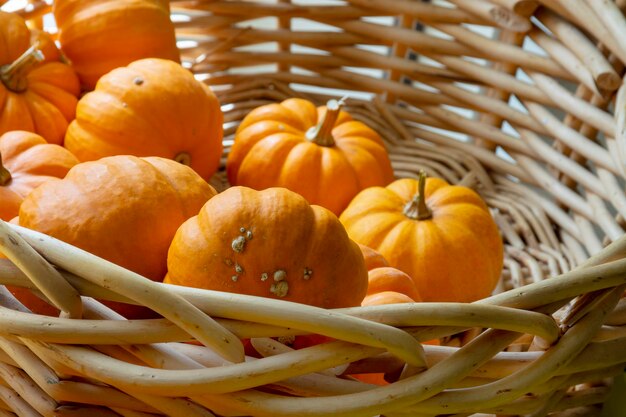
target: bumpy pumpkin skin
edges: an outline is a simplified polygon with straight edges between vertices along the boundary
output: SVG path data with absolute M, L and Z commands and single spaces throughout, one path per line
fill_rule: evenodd
M 393 171 L 383 141 L 377 133 L 363 123 L 353 120 L 347 112 L 339 111 L 336 121 L 327 130 L 327 137 L 313 140 L 306 137 L 307 131 L 317 125 L 324 117 L 326 106 L 318 107 L 306 100 L 293 98 L 279 104 L 275 103 L 256 108 L 246 116 L 237 130 L 234 143 L 227 161 L 227 173 L 230 184 L 250 187 L 259 190 L 271 187 L 285 187 L 302 195 L 312 204 L 320 205 L 339 215 L 358 191 L 371 186 L 383 186 L 394 180 Z
M 424 301 L 444 301 L 471 302 L 490 295 L 499 279 L 503 263 L 503 243 L 497 227 L 484 201 L 471 189 L 459 186 L 451 186 L 443 180 L 436 178 L 427 178 L 425 184 L 425 203 L 432 213 L 432 218 L 422 220 L 411 218 L 405 214 L 407 207 L 419 193 L 419 181 L 415 179 L 400 179 L 385 187 L 373 187 L 360 192 L 343 213 L 340 218 L 352 239 L 381 253 L 390 265 L 403 271 L 413 278 L 419 293 Z
M 34 133 L 22 131 L 12 131 L 0 136 L 0 172 L 4 168 L 10 175 L 10 179 L 4 181 L 1 172 L 0 177 L 0 219 L 9 221 L 18 215 L 20 206 L 25 197 L 35 188 L 48 181 L 63 178 L 71 168 L 79 162 L 73 154 L 59 145 L 49 144 L 40 136 Z
M 46 35 L 39 32 L 31 33 L 22 18 L 15 14 L 0 12 L 0 50 L 0 134 L 16 130 L 23 130 L 37 133 L 50 143 L 61 144 L 69 122 L 73 120 L 80 90 L 79 80 L 74 71 L 69 65 L 59 62 L 60 56 L 54 45 Z M 45 55 L 40 63 L 36 57 L 35 49 L 27 53 L 33 42 L 38 40 Z M 12 63 L 20 64 L 11 68 Z
M 140 158 L 129 156 L 117 156 L 75 165 L 62 180 L 45 183 L 33 191 L 24 201 L 20 209 L 19 225 L 45 233 L 83 249 L 155 281 L 160 281 L 165 277 L 167 250 L 177 229 L 184 221 L 198 212 L 204 203 L 216 194 L 215 190 L 188 167 L 171 160 L 156 157 Z M 112 303 L 119 312 L 129 317 L 141 317 L 143 310 L 122 304 Z
M 343 227 L 333 213 L 321 207 L 310 204 L 299 195 L 284 188 L 272 188 L 259 191 L 235 185 L 208 201 L 197 216 L 191 218 L 178 229 L 168 253 L 168 275 L 164 282 L 173 284 L 287 300 L 327 308 L 359 306 L 367 290 L 367 274 L 359 246 L 349 239 Z
M 223 115 L 216 97 L 207 86 L 196 80 L 190 72 L 175 62 L 161 59 L 143 59 L 132 63 L 128 66 L 113 70 L 100 79 L 95 90 L 83 96 L 78 104 L 75 120 L 70 124 L 65 137 L 65 146 L 84 162 L 115 155 L 154 156 L 173 159 L 190 166 L 204 179 L 208 179 L 217 171 L 222 153 Z
M 84 87 L 88 90 L 92 90 L 100 77 L 117 67 L 123 67 L 136 60 L 153 57 L 167 59 L 177 62 L 181 60 L 176 45 L 174 26 L 170 19 L 169 2 L 165 0 L 54 0 L 53 11 L 59 31 L 59 40 L 62 49 L 76 70 Z

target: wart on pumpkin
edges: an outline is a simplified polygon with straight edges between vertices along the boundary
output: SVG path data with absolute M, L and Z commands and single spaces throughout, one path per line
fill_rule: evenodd
M 233 240 L 231 244 L 232 249 L 236 252 L 239 253 L 243 252 L 245 248 L 246 240 L 244 236 L 239 236 L 234 239 Z
M 289 285 L 287 281 L 280 281 L 272 284 L 270 288 L 270 292 L 278 297 L 285 297 L 288 293 Z
M 305 280 L 309 280 L 311 277 L 314 271 L 307 267 L 304 268 L 304 272 L 303 279 Z

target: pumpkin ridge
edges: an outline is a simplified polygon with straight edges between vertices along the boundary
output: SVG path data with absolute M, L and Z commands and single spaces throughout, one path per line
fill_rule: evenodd
M 241 162 L 234 184 L 245 183 L 247 187 L 258 189 L 268 188 L 265 184 L 277 184 L 280 178 L 282 169 L 275 169 L 275 167 L 282 167 L 286 158 L 296 144 L 303 142 L 297 136 L 286 134 L 273 134 L 259 141 L 252 146 Z M 249 170 L 245 168 L 249 165 L 254 166 L 255 170 Z
M 180 223 L 184 223 L 184 219 L 189 217 L 190 213 L 187 213 L 186 206 L 183 201 L 179 188 L 177 188 L 173 180 L 170 176 L 164 174 L 160 168 L 151 163 L 150 164 L 153 166 L 157 176 L 160 180 L 167 184 L 171 189 L 175 199 L 179 210 L 183 215 L 181 216 L 183 219 Z M 162 203 L 168 204 L 172 204 L 171 199 Z M 150 162 L 150 157 L 144 158 L 149 162 Z
M 12 176 L 9 182 L 5 174 L 4 183 L 0 182 L 0 190 L 3 209 L 0 210 L 2 219 L 8 221 L 18 215 L 19 208 L 26 196 L 39 186 L 52 180 L 62 178 L 78 161 L 70 152 L 58 145 L 47 143 L 40 135 L 25 131 L 13 131 L 3 134 L 0 138 L 0 151 L 1 155 L 0 170 L 3 165 Z
M 286 188 L 291 189 L 298 184 L 310 183 L 313 186 L 306 186 L 300 194 L 309 201 L 319 201 L 321 188 L 319 185 L 321 178 L 321 162 L 323 155 L 324 149 L 307 141 L 303 141 L 298 138 L 298 141 L 286 156 L 281 163 L 282 168 L 277 179 L 276 183 L 280 184 Z M 296 168 L 301 168 L 306 165 L 309 170 L 305 178 L 301 177 L 297 177 L 292 174 Z
M 442 288 L 445 295 L 450 293 L 449 288 L 454 288 L 455 282 L 450 282 L 455 265 L 456 259 L 451 260 L 447 248 L 452 247 L 448 243 L 448 236 L 444 232 L 439 221 L 433 222 L 416 224 L 417 229 L 414 234 L 414 246 L 420 249 L 418 257 L 414 258 L 405 272 L 413 279 L 418 291 L 422 297 L 423 301 L 444 301 L 461 300 L 457 298 L 449 299 L 439 293 Z M 436 265 L 437 271 L 437 280 L 433 279 L 431 274 L 426 275 L 422 272 L 429 263 Z M 410 274 L 410 271 L 419 271 L 416 276 Z M 435 258 L 434 254 L 439 254 L 439 257 Z M 442 277 L 446 282 L 441 282 Z
M 380 135 L 372 128 L 360 121 L 349 119 L 351 120 L 346 120 L 342 123 L 335 126 L 334 131 L 336 141 L 355 137 L 364 142 L 370 144 L 375 144 L 381 147 L 386 151 L 386 146 L 384 141 Z
M 0 26 L 5 26 L 11 29 L 11 36 L 0 36 L 0 40 L 4 43 L 2 50 L 6 55 L 0 57 L 5 62 L 1 62 L 0 65 L 11 62 L 18 58 L 24 50 L 28 49 L 31 41 L 28 29 L 25 23 L 21 17 L 13 13 L 1 11 L 0 14 Z M 12 38 L 10 43 L 8 37 Z
M 0 136 L 2 138 L 2 142 L 0 142 L 0 149 L 3 149 L 2 154 L 4 159 L 9 161 L 21 153 L 37 145 L 48 143 L 37 134 L 25 131 L 14 131 Z
M 451 188 L 442 190 L 440 189 L 436 190 L 430 197 L 434 205 L 441 207 L 455 205 L 468 204 L 480 209 L 485 212 L 489 212 L 489 209 L 487 205 L 478 193 L 471 191 L 465 187 L 452 185 Z
M 54 155 L 53 165 L 51 163 L 49 153 L 45 144 L 38 144 L 24 150 L 13 159 L 13 170 L 18 171 L 25 174 L 32 175 L 44 176 L 62 178 L 71 166 L 79 162 L 77 160 L 69 161 L 70 157 L 65 161 L 60 160 L 59 155 Z
M 36 95 L 58 109 L 65 119 L 68 125 L 73 120 L 75 113 L 75 106 L 77 105 L 78 101 L 75 96 L 63 89 L 55 85 L 42 82 L 30 82 L 29 87 L 30 93 Z M 69 101 L 74 104 L 67 107 L 64 103 Z
M 90 151 L 90 148 L 109 149 L 103 152 L 104 156 L 112 156 L 120 153 L 120 149 L 124 149 L 124 153 L 130 154 L 137 153 L 142 146 L 141 141 L 137 141 L 135 136 L 131 138 L 125 132 L 120 132 L 120 128 L 115 124 L 103 124 L 94 119 L 98 113 L 91 112 L 92 109 L 83 109 L 80 101 L 77 110 L 90 115 L 89 117 L 75 118 L 69 126 L 66 135 L 66 145 L 70 151 L 83 155 L 90 155 L 86 158 L 79 157 L 80 161 L 98 159 L 99 156 Z M 152 125 L 134 111 L 131 116 L 127 116 L 127 119 L 132 120 L 135 125 L 134 131 L 143 131 L 147 130 L 151 133 L 140 138 L 161 136 L 163 132 L 157 132 Z M 165 157 L 168 153 L 166 148 L 158 141 L 151 141 L 153 151 L 151 156 L 160 156 Z M 95 94 L 106 97 L 102 102 L 115 101 L 120 100 L 117 96 L 108 92 L 94 91 L 87 94 Z M 85 133 L 78 135 L 74 133 L 74 128 Z M 118 139 L 115 143 L 109 139 L 112 135 Z M 138 129 L 136 123 L 141 123 Z
M 355 137 L 335 137 L 335 146 L 341 150 L 343 155 L 352 169 L 359 189 L 365 189 L 371 185 L 368 177 L 375 177 L 387 182 L 390 176 L 393 177 L 393 170 L 388 173 L 383 172 L 381 164 L 371 163 L 376 161 L 382 156 L 386 156 L 386 152 L 384 149 L 379 154 L 377 151 L 369 148 L 368 144 L 361 143 L 369 141 L 362 141 Z M 367 158 L 369 161 L 363 164 L 366 168 L 367 176 L 358 171 L 359 164 L 352 163 L 356 160 L 351 158 Z M 354 152 L 356 150 L 361 152 Z M 373 154 L 378 153 L 378 155 Z
M 385 240 L 395 227 L 399 227 L 398 226 L 403 223 L 398 223 L 397 219 L 392 218 L 390 219 L 385 219 L 386 223 L 382 225 L 378 224 L 375 236 L 369 236 L 369 240 L 365 241 L 359 237 L 355 237 L 355 241 L 356 241 L 375 250 L 380 252 L 379 250 Z M 359 221 L 363 221 L 369 223 L 373 217 L 376 213 L 369 212 L 368 213 L 368 219 L 360 219 L 356 222 L 352 224 L 352 228 L 357 228 L 356 225 L 358 225 Z M 389 214 L 385 212 L 379 212 L 387 218 Z M 371 213 L 371 217 L 369 217 Z
M 449 213 L 452 209 L 458 213 L 460 205 L 466 205 L 467 209 L 475 212 L 470 214 L 472 218 L 480 218 L 479 215 L 482 214 L 482 207 L 476 205 L 471 203 L 464 203 L 462 204 L 457 204 L 453 206 L 447 206 L 439 209 L 439 218 L 444 219 L 448 222 L 452 218 L 452 222 L 457 224 L 459 228 L 467 228 L 467 225 L 462 224 L 458 214 Z M 484 248 L 482 259 L 493 260 L 492 269 L 498 272 L 496 276 L 499 278 L 499 272 L 502 269 L 503 256 L 494 257 L 488 256 L 495 248 L 490 248 L 484 244 L 489 240 L 481 239 L 477 239 Z M 499 233 L 497 228 L 494 229 L 494 223 L 488 223 L 475 228 L 482 230 L 483 234 L 487 232 L 487 228 L 492 229 L 488 231 L 494 233 Z M 478 236 L 472 235 L 471 238 L 478 238 Z
M 94 104 L 101 104 L 108 107 L 107 113 L 118 119 L 123 117 L 125 125 L 130 124 L 133 128 L 133 132 L 140 132 L 139 136 L 142 142 L 148 139 L 151 143 L 156 144 L 166 143 L 170 141 L 156 140 L 152 138 L 162 138 L 166 139 L 167 125 L 163 126 L 162 123 L 167 123 L 166 118 L 162 117 L 155 113 L 142 111 L 141 104 L 141 100 L 133 100 L 129 104 L 126 100 L 131 93 L 124 89 L 127 87 L 120 84 L 116 89 L 111 91 L 101 89 L 93 91 L 89 93 L 90 97 L 96 99 Z M 120 73 L 124 70 L 134 73 L 135 78 L 139 77 L 144 78 L 143 74 L 131 67 L 121 67 L 114 70 Z M 102 123 L 102 132 L 115 132 L 115 128 L 111 129 Z M 93 115 L 98 116 L 100 113 L 92 113 L 92 116 L 88 118 L 81 118 L 81 120 L 92 120 Z M 118 102 L 122 103 L 122 107 L 115 105 L 111 107 L 110 103 L 116 103 Z M 124 148 L 128 147 L 127 141 L 124 141 Z M 121 80 L 114 78 L 116 81 L 121 83 Z M 161 153 L 166 146 L 162 146 Z M 136 137 L 134 141 L 138 141 Z
M 24 93 L 26 104 L 29 110 L 35 131 L 45 137 L 48 143 L 59 144 L 63 144 L 64 133 L 67 128 L 67 122 L 61 111 L 48 101 L 33 92 L 30 90 Z
M 168 84 L 163 85 L 156 81 L 161 77 L 167 77 L 171 76 L 171 68 L 166 68 L 163 74 L 147 65 L 138 65 L 135 61 L 122 69 L 128 72 L 128 75 L 124 74 L 124 78 L 132 79 L 131 91 L 127 86 L 122 95 L 117 96 L 117 99 L 123 102 L 128 98 L 134 99 L 135 89 L 132 87 L 143 88 L 148 82 L 157 85 L 150 88 L 158 90 L 145 93 L 145 88 L 141 90 L 140 97 L 159 95 L 164 95 L 176 97 L 179 95 L 188 98 L 196 94 L 193 90 L 193 86 L 189 85 L 191 80 L 195 84 L 195 79 L 186 79 L 183 87 L 178 82 L 178 89 L 174 89 Z M 152 142 L 168 144 L 181 149 L 170 150 L 162 155 L 169 157 L 176 152 L 189 151 L 189 143 L 183 143 L 179 141 L 175 144 L 168 140 L 167 133 L 177 128 L 188 129 L 185 125 L 179 126 L 177 122 L 178 117 L 164 117 L 158 112 L 153 112 L 140 110 L 145 101 L 143 98 L 138 100 L 132 100 L 128 108 L 133 112 L 133 118 L 140 118 L 144 124 L 152 128 L 152 133 L 146 134 L 146 138 L 151 137 L 161 137 L 163 140 L 152 140 Z M 138 86 L 136 80 L 142 80 L 142 84 Z M 141 127 L 140 132 L 146 132 L 145 127 Z M 187 138 L 191 135 L 185 134 L 181 137 Z M 209 118 L 205 118 L 206 122 L 209 123 Z M 181 111 L 176 107 L 175 112 Z M 173 66 L 179 64 L 172 62 Z M 208 113 L 209 109 L 203 109 Z M 169 146 L 163 146 L 165 150 Z
M 43 83 L 60 89 L 68 93 L 74 97 L 76 101 L 81 91 L 80 88 L 80 83 L 76 74 L 70 66 L 61 62 L 53 61 L 51 62 L 47 62 L 33 69 L 28 73 L 29 82 L 29 86 Z
M 15 130 L 34 131 L 34 121 L 30 110 L 22 94 L 18 94 L 7 90 L 7 94 L 2 114 L 0 114 L 0 134 Z M 19 118 L 15 117 L 19 114 Z
M 405 203 L 399 195 L 385 187 L 376 186 L 363 189 L 352 201 L 348 208 L 339 216 L 346 227 L 354 218 L 360 217 L 367 213 L 380 214 L 378 213 L 396 214 L 402 217 L 402 208 Z M 368 201 L 372 199 L 387 203 L 385 206 L 378 205 L 374 207 L 370 207 Z
M 451 219 L 447 219 L 445 228 L 438 227 L 440 236 L 445 236 L 446 243 L 451 241 L 450 235 L 456 236 L 452 239 L 458 239 L 459 231 L 467 232 L 463 234 L 469 240 L 463 242 L 466 250 L 470 249 L 474 251 L 475 255 L 467 254 L 466 259 L 491 259 L 489 255 L 490 249 L 486 246 L 482 237 L 467 231 L 467 225 L 455 218 Z M 454 300 L 470 301 L 487 297 L 492 294 L 476 294 L 472 293 L 478 288 L 474 286 L 470 286 L 459 291 Z M 496 266 L 489 262 L 480 262 L 486 269 L 484 275 L 490 278 L 494 288 L 499 277 L 499 271 L 495 275 Z M 470 268 L 470 271 L 463 271 L 469 279 L 469 275 L 475 272 L 476 268 Z
M 319 182 L 320 186 L 318 192 L 320 197 L 325 190 L 333 190 L 336 184 L 341 184 L 343 193 L 340 194 L 331 192 L 326 194 L 331 197 L 326 198 L 325 207 L 336 213 L 341 213 L 348 205 L 352 199 L 349 195 L 356 196 L 361 188 L 359 188 L 358 173 L 351 164 L 347 156 L 339 149 L 335 146 L 331 147 L 321 147 L 322 153 L 322 160 L 321 169 L 322 175 Z M 324 169 L 324 166 L 334 166 L 333 170 Z M 346 193 L 349 189 L 350 193 Z
M 301 131 L 301 129 L 298 129 L 290 123 L 287 123 L 287 119 L 281 116 L 285 115 L 282 111 L 282 106 L 278 103 L 271 103 L 263 106 L 255 108 L 248 112 L 244 118 L 237 127 L 235 134 L 236 137 L 240 135 L 244 130 L 260 122 L 267 121 L 275 121 L 289 126 Z
M 292 126 L 281 122 L 269 120 L 260 120 L 247 126 L 238 134 L 237 141 L 237 146 L 232 147 L 227 157 L 226 170 L 228 180 L 231 184 L 236 185 L 239 172 L 242 164 L 249 154 L 251 149 L 258 143 L 275 135 L 285 135 L 290 134 L 296 136 L 302 133 Z M 280 129 L 281 126 L 287 126 L 288 129 Z M 260 131 L 264 134 L 253 134 Z
M 284 109 L 290 111 L 294 118 L 300 122 L 300 126 L 291 126 L 299 130 L 299 132 L 304 133 L 309 129 L 317 124 L 317 115 L 318 115 L 316 106 L 306 100 L 298 98 L 289 98 L 280 102 L 280 106 Z M 290 106 L 294 103 L 294 107 Z M 301 109 L 304 105 L 305 109 Z

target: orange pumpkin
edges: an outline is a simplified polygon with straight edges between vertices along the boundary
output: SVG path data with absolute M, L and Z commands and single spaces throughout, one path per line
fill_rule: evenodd
M 403 295 L 412 301 L 421 301 L 421 297 L 411 277 L 398 269 L 391 267 L 381 267 L 372 269 L 368 273 L 368 284 L 367 295 L 372 296 L 378 294 L 391 292 Z M 393 293 L 388 295 L 395 297 Z M 404 297 L 396 297 L 400 299 Z
M 372 294 L 365 297 L 361 304 L 362 306 L 366 306 L 385 305 L 390 304 L 411 303 L 417 301 L 403 293 L 395 291 L 383 291 L 376 293 Z
M 83 96 L 78 104 L 76 118 L 69 126 L 65 139 L 65 146 L 82 161 L 94 160 L 107 156 L 126 154 L 138 156 L 156 156 L 173 159 L 191 167 L 206 180 L 217 171 L 222 153 L 223 115 L 216 97 L 207 86 L 195 79 L 191 72 L 174 62 L 161 59 L 143 59 L 132 63 L 127 67 L 117 68 L 101 78 L 95 90 Z
M 485 203 L 476 192 L 466 187 L 450 185 L 441 179 L 427 178 L 422 174 L 419 179 L 400 179 L 385 187 L 373 187 L 360 192 L 342 214 L 340 218 L 351 238 L 380 252 L 392 266 L 405 272 L 412 277 L 423 301 L 446 301 L 469 302 L 489 296 L 498 282 L 503 264 L 503 243 L 497 227 Z
M 48 36 L 39 32 L 33 33 L 28 29 L 24 20 L 20 16 L 10 13 L 0 12 L 0 42 L 3 46 L 0 50 L 0 134 L 14 130 L 23 130 L 37 133 L 50 143 L 61 144 L 69 122 L 74 118 L 80 88 L 78 78 L 70 66 L 54 60 L 61 58 Z M 44 50 L 45 56 L 38 47 Z
M 165 0 L 55 0 L 53 4 L 53 12 L 59 32 L 59 40 L 62 50 L 76 70 L 83 85 L 89 90 L 94 88 L 99 78 L 115 68 L 125 66 L 136 60 L 149 57 L 169 59 L 180 63 L 180 56 L 177 48 L 174 27 L 170 19 L 169 2 Z
M 361 244 L 359 244 L 365 263 L 367 271 L 370 271 L 376 268 L 385 267 L 389 266 L 389 264 L 385 258 L 378 252 L 373 249 Z
M 204 203 L 217 193 L 213 188 L 188 167 L 170 160 L 156 157 L 140 158 L 132 156 L 115 156 L 74 166 L 62 180 L 44 183 L 27 196 L 20 208 L 19 222 L 22 226 L 42 232 L 74 245 L 153 280 L 161 281 L 166 273 L 166 260 L 168 247 L 178 227 L 187 219 L 198 212 Z M 129 317 L 142 317 L 146 313 L 144 309 L 117 303 L 110 303 L 121 313 Z
M 177 231 L 168 253 L 168 275 L 164 282 L 179 285 L 280 299 L 327 308 L 359 306 L 367 290 L 367 274 L 359 246 L 351 241 L 335 215 L 322 207 L 311 205 L 299 195 L 284 188 L 272 188 L 260 191 L 235 185 L 208 201 L 198 215 L 187 220 Z
M 43 62 L 53 62 L 57 61 L 64 62 L 65 59 L 56 45 L 54 41 L 48 33 L 36 28 L 30 28 L 31 38 L 31 45 L 36 44 L 38 50 L 42 52 L 43 56 Z
M 22 131 L 6 132 L 0 139 L 0 202 L 0 219 L 8 221 L 18 215 L 20 205 L 25 197 L 35 188 L 47 181 L 64 177 L 69 170 L 78 163 L 77 158 L 66 149 L 58 145 L 48 143 L 40 136 L 34 133 Z
M 227 173 L 230 184 L 245 186 L 260 190 L 271 187 L 285 187 L 302 195 L 312 204 L 317 204 L 327 208 L 338 215 L 359 191 L 370 186 L 384 186 L 393 180 L 393 171 L 383 141 L 376 132 L 361 122 L 354 121 L 348 113 L 340 110 L 340 103 L 332 99 L 327 106 L 318 108 L 307 100 L 292 98 L 282 102 L 261 106 L 248 114 L 237 129 L 233 146 L 227 160 Z

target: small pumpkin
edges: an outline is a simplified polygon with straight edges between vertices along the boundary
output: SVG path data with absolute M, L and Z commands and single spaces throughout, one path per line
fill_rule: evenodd
M 53 4 L 53 12 L 59 32 L 59 40 L 62 50 L 77 72 L 84 87 L 89 90 L 94 88 L 99 78 L 115 68 L 125 66 L 136 60 L 150 57 L 168 59 L 180 63 L 180 56 L 176 45 L 175 30 L 170 18 L 169 1 L 162 0 L 55 0 Z
M 423 172 L 418 179 L 400 179 L 385 187 L 373 187 L 360 192 L 342 214 L 340 218 L 352 239 L 381 253 L 390 264 L 411 276 L 423 301 L 444 301 L 471 302 L 490 295 L 499 280 L 503 264 L 503 244 L 498 228 L 493 219 L 486 204 L 476 192 L 467 187 L 450 185 L 442 179 L 427 178 Z
M 358 244 L 361 250 L 365 262 L 366 268 L 368 272 L 376 268 L 387 267 L 390 265 L 385 258 L 378 252 L 371 248 L 361 244 Z
M 40 32 L 31 32 L 22 18 L 16 14 L 0 12 L 0 42 L 3 46 L 0 50 L 0 134 L 15 130 L 23 130 L 37 133 L 50 143 L 61 144 L 69 122 L 74 118 L 80 87 L 78 78 L 70 66 L 56 60 L 61 59 L 56 48 L 48 36 Z
M 197 215 L 186 221 L 176 233 L 168 253 L 168 274 L 164 282 L 179 285 L 280 299 L 326 308 L 359 306 L 367 290 L 367 274 L 359 246 L 350 239 L 335 215 L 323 207 L 311 205 L 301 196 L 284 188 L 271 188 L 261 191 L 234 185 L 207 202 Z
M 227 173 L 230 184 L 246 186 L 259 190 L 271 187 L 285 187 L 302 195 L 312 204 L 321 205 L 338 215 L 359 191 L 370 186 L 382 186 L 392 182 L 394 175 L 383 141 L 376 132 L 361 122 L 353 120 L 347 112 L 341 110 L 341 103 L 332 99 L 327 105 L 317 108 L 309 101 L 297 98 L 291 98 L 279 103 L 274 103 L 256 108 L 245 117 L 236 132 L 234 142 L 227 160 Z
M 47 143 L 42 137 L 34 133 L 22 131 L 12 131 L 0 136 L 0 202 L 0 219 L 8 221 L 18 215 L 20 205 L 26 196 L 35 188 L 49 180 L 63 178 L 71 168 L 79 162 L 73 154 L 61 146 Z
M 217 171 L 222 153 L 223 115 L 218 100 L 208 87 L 194 78 L 193 74 L 178 64 L 168 60 L 150 58 L 136 61 L 127 66 L 115 69 L 101 78 L 94 91 L 83 96 L 78 104 L 75 120 L 70 125 L 65 136 L 65 146 L 84 162 L 115 155 L 156 156 L 173 159 L 191 167 L 206 180 Z
M 376 293 L 372 294 L 365 297 L 361 304 L 363 306 L 371 306 L 392 304 L 411 303 L 417 301 L 403 293 L 395 291 L 383 291 Z
M 168 159 L 156 157 L 138 158 L 133 156 L 121 155 L 79 164 L 73 167 L 62 180 L 44 183 L 28 195 L 21 206 L 19 214 L 19 225 L 42 232 L 83 249 L 155 281 L 161 281 L 166 273 L 166 260 L 168 248 L 177 229 L 186 220 L 197 213 L 206 201 L 216 194 L 213 188 L 188 167 Z M 130 319 L 151 315 L 142 308 L 119 303 L 108 303 Z
M 367 296 L 372 296 L 378 294 L 391 292 L 403 295 L 411 302 L 416 301 L 421 301 L 421 297 L 411 277 L 398 269 L 391 267 L 379 267 L 368 271 L 368 283 Z M 387 294 L 392 296 L 394 294 Z

